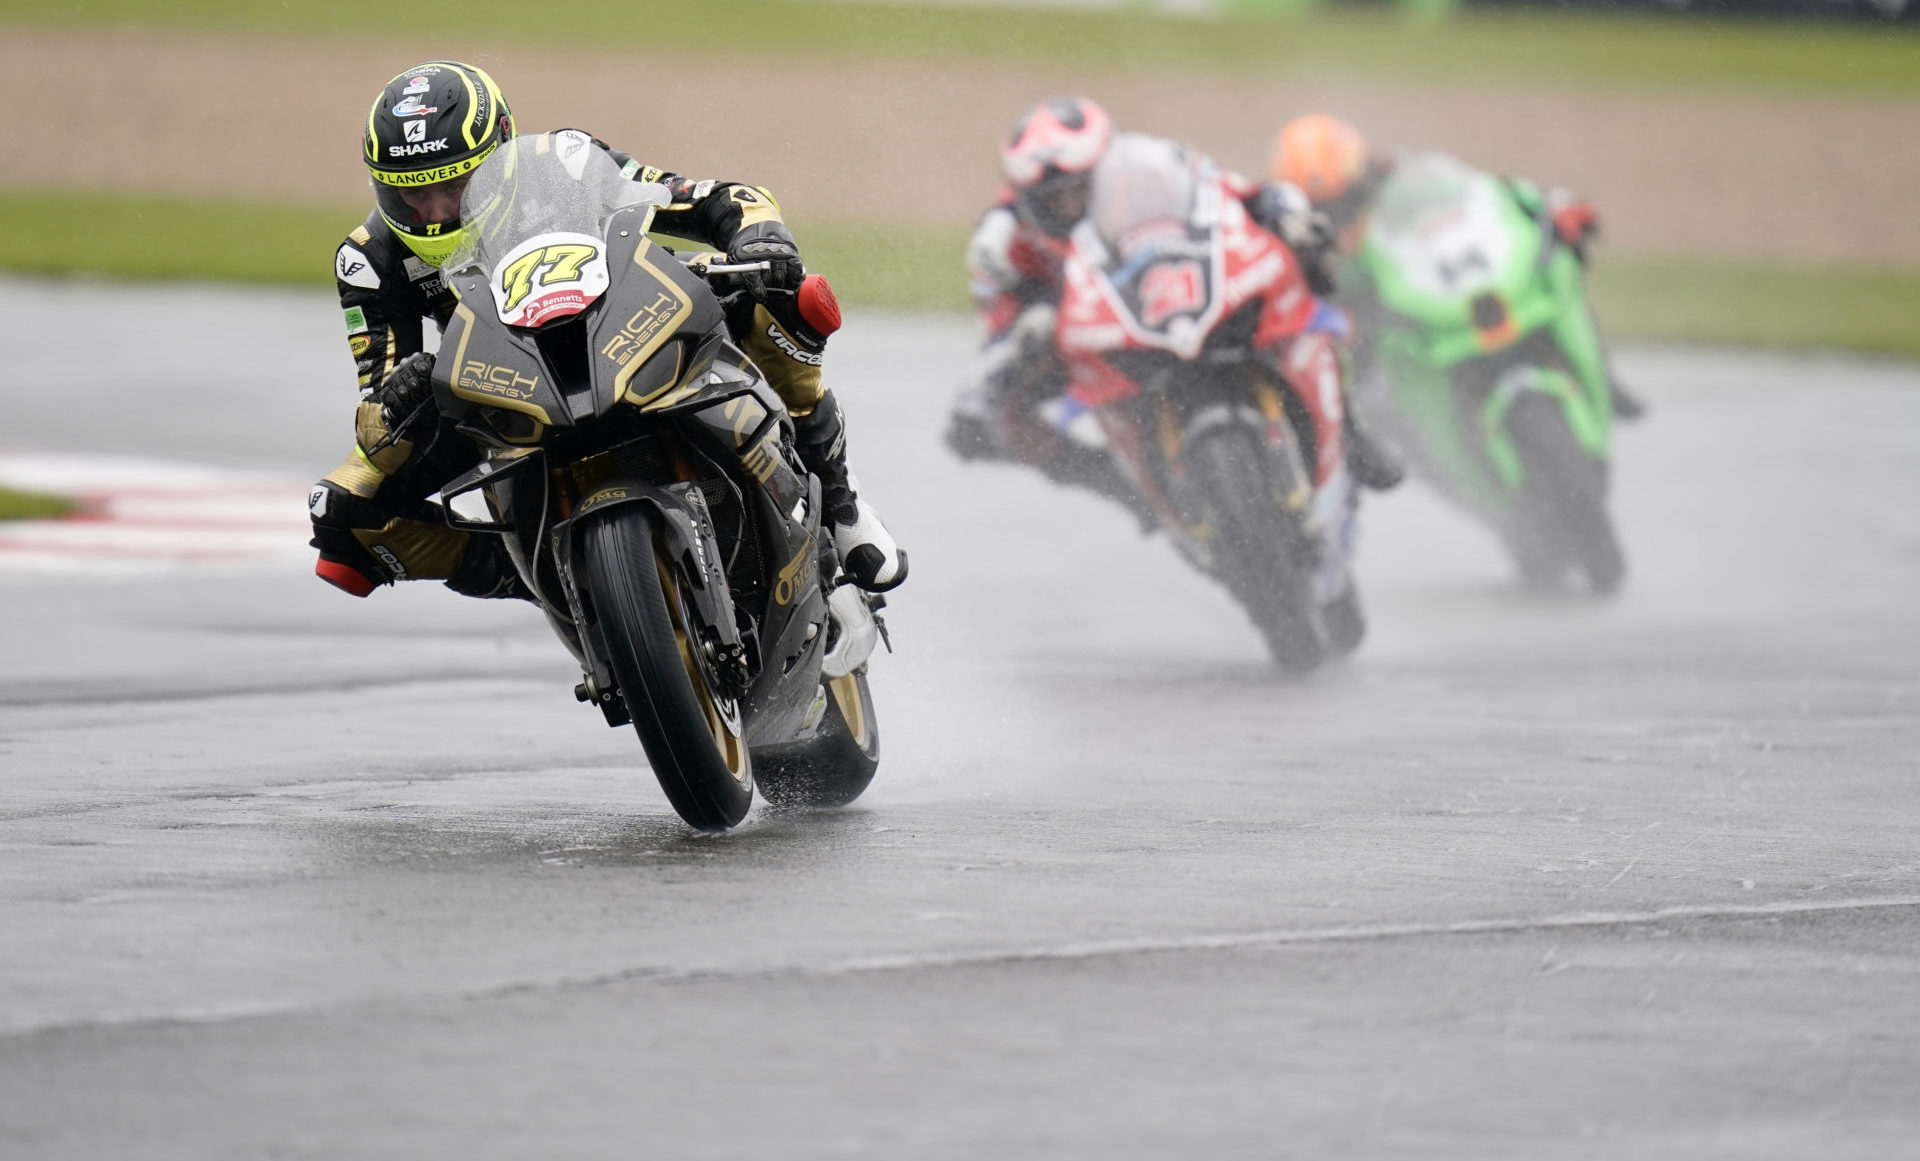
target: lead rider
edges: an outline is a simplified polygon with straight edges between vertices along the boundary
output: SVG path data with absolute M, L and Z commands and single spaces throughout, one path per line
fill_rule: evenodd
M 356 450 L 312 490 L 309 503 L 320 577 L 357 596 L 398 580 L 439 579 L 459 593 L 481 597 L 528 596 L 498 537 L 454 531 L 427 497 L 478 460 L 478 450 L 464 438 L 438 438 L 430 425 L 403 424 L 431 399 L 432 356 L 423 352 L 426 321 L 443 329 L 458 301 L 440 269 L 461 242 L 460 199 L 474 170 L 515 133 L 505 97 L 484 70 L 457 62 L 432 60 L 388 81 L 369 112 L 362 148 L 377 206 L 336 251 L 335 274 L 363 398 L 356 416 Z M 631 180 L 663 184 L 671 197 L 656 219 L 662 232 L 712 245 L 734 262 L 769 264 L 727 308 L 728 331 L 783 399 L 795 422 L 797 453 L 823 484 L 822 503 L 843 571 L 865 590 L 886 591 L 906 580 L 908 562 L 847 471 L 843 413 L 820 373 L 826 338 L 841 325 L 838 306 L 823 277 L 805 275 L 799 252 L 770 193 L 743 183 L 688 179 L 642 163 L 576 130 L 558 131 L 606 151 Z

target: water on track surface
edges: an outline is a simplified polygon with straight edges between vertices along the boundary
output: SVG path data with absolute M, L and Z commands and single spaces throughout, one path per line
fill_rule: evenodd
M 1355 1156 L 1891 1156 L 1911 1147 L 1919 996 L 1915 936 L 1920 540 L 1910 433 L 1920 427 L 1920 372 L 1893 364 L 1632 350 L 1620 360 L 1655 415 L 1619 437 L 1618 508 L 1634 570 L 1622 599 L 1605 605 L 1520 597 L 1491 538 L 1416 489 L 1368 505 L 1361 568 L 1375 631 L 1354 662 L 1302 683 L 1275 678 L 1236 609 L 1120 514 L 1009 469 L 961 467 L 937 446 L 942 411 L 972 336 L 957 322 L 854 315 L 828 362 L 849 413 L 855 468 L 915 560 L 889 614 L 899 652 L 874 664 L 886 759 L 868 798 L 836 816 L 760 814 L 718 840 L 688 835 L 645 774 L 634 740 L 573 703 L 565 654 L 530 610 L 418 586 L 356 603 L 289 566 L 285 572 L 67 581 L 7 578 L 0 691 L 0 1141 L 20 1156 L 459 1153 L 522 1157 L 534 1147 L 730 1155 L 1273 1155 L 1277 1144 Z M 108 418 L 81 425 L 39 394 L 17 399 L 16 444 L 172 455 L 188 429 L 209 461 L 317 477 L 345 450 L 352 394 L 331 302 L 284 295 L 255 306 L 205 292 L 150 307 L 137 295 L 10 287 L 4 343 L 115 310 L 131 334 L 166 334 L 179 310 L 217 309 L 286 371 L 272 386 L 219 378 L 195 392 L 145 392 L 104 372 L 75 384 L 114 401 Z M 156 346 L 155 382 L 186 384 L 198 371 Z M 704 1100 L 740 1110 L 718 1129 L 683 1114 Z

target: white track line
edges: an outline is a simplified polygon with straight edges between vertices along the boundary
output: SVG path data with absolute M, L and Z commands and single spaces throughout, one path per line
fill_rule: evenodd
M 1360 924 L 1331 927 L 1092 942 L 971 952 L 861 958 L 818 965 L 797 964 L 695 969 L 640 967 L 580 977 L 518 981 L 444 993 L 380 993 L 315 1003 L 259 1003 L 188 1009 L 168 1013 L 24 1024 L 0 1029 L 0 1040 L 86 1030 L 222 1024 L 409 1000 L 469 1002 L 538 992 L 588 990 L 631 982 L 692 983 L 763 979 L 827 979 L 857 975 L 1031 963 L 1042 964 L 1171 953 L 1249 950 L 1323 944 L 1390 941 L 1410 938 L 1513 934 L 1645 925 L 1680 920 L 1725 920 L 1920 908 L 1920 895 L 1768 903 L 1684 905 L 1640 911 L 1580 912 L 1531 918 L 1517 917 L 1436 923 Z

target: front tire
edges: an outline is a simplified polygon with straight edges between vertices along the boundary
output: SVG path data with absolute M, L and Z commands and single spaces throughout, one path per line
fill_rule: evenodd
M 581 567 L 601 641 L 642 746 L 669 802 L 688 825 L 709 833 L 727 830 L 745 818 L 753 796 L 752 765 L 736 703 L 715 693 L 693 651 L 701 647 L 687 615 L 677 566 L 661 550 L 657 515 L 640 504 L 618 507 L 585 527 Z
M 1209 508 L 1208 523 L 1213 532 L 1215 565 L 1228 589 L 1249 613 L 1279 667 L 1290 672 L 1308 672 L 1324 662 L 1331 645 L 1313 590 L 1311 546 L 1296 514 L 1283 506 L 1282 498 L 1289 490 L 1271 477 L 1272 455 L 1253 433 L 1236 428 L 1212 432 L 1195 442 L 1187 454 L 1188 469 L 1199 486 Z
M 1626 564 L 1606 503 L 1607 464 L 1588 455 L 1574 436 L 1558 403 L 1546 395 L 1530 395 L 1515 402 L 1507 417 L 1508 428 L 1521 461 L 1524 480 L 1518 525 L 1509 534 L 1509 544 L 1525 581 L 1535 588 L 1557 583 L 1569 568 L 1582 572 L 1595 595 L 1609 595 L 1617 591 L 1625 578 Z
M 827 703 L 817 734 L 809 740 L 777 746 L 761 747 L 755 754 L 756 780 L 769 803 L 791 808 L 837 808 L 851 803 L 865 791 L 878 770 L 880 739 L 865 667 L 842 678 L 822 679 Z

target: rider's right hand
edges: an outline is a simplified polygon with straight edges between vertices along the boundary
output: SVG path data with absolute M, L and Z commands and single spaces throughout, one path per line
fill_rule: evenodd
M 433 354 L 418 352 L 403 359 L 385 378 L 376 390 L 375 397 L 381 404 L 382 420 L 390 431 L 413 415 L 420 405 L 432 397 Z
M 1599 231 L 1599 216 L 1592 204 L 1565 191 L 1556 189 L 1548 195 L 1547 206 L 1555 233 L 1559 240 L 1571 249 L 1582 262 L 1586 262 L 1588 243 Z

